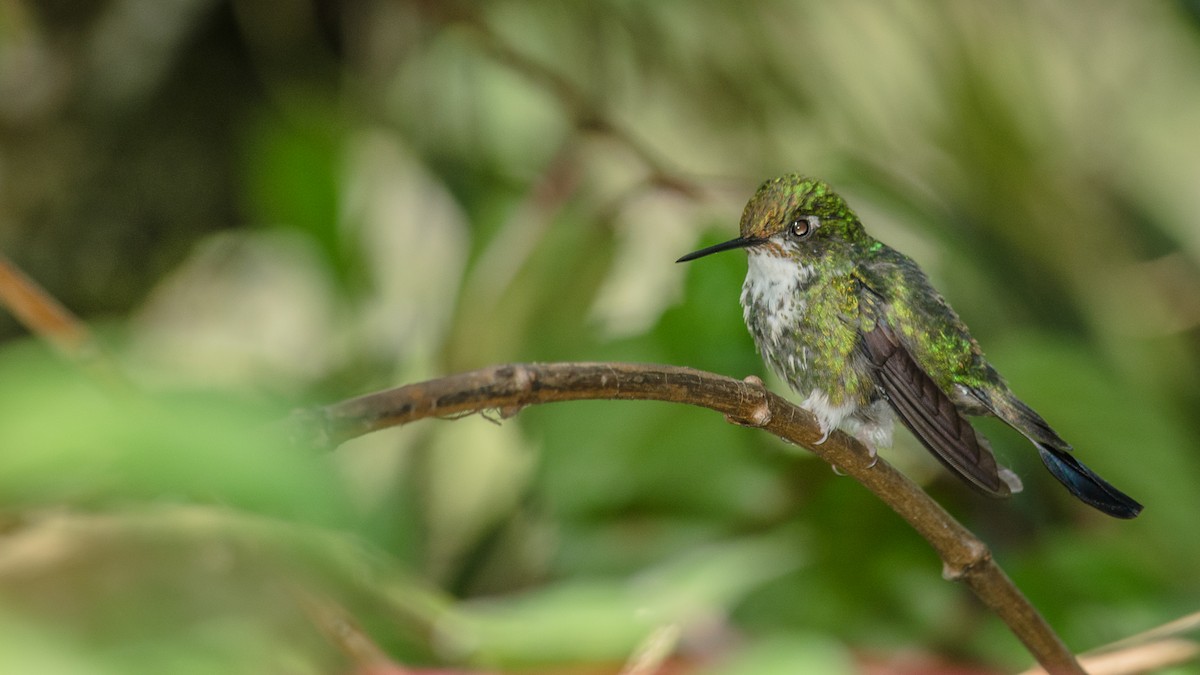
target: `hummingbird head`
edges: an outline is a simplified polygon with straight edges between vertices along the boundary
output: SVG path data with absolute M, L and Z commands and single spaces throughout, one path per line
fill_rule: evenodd
M 796 174 L 788 174 L 763 183 L 745 207 L 741 220 L 739 237 L 683 256 L 676 262 L 684 262 L 725 250 L 744 248 L 769 254 L 796 258 L 818 256 L 869 241 L 858 218 L 843 200 L 822 181 Z

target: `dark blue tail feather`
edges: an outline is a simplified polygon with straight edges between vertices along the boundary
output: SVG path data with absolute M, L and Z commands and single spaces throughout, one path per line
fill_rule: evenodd
M 1055 448 L 1044 443 L 1036 443 L 1043 462 L 1051 474 L 1079 499 L 1105 513 L 1116 518 L 1129 519 L 1136 517 L 1143 508 L 1141 504 L 1123 493 L 1101 478 L 1074 457 L 1071 453 Z

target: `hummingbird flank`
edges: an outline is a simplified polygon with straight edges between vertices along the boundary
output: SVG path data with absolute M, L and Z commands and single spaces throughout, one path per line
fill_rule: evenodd
M 763 183 L 744 209 L 738 238 L 682 256 L 677 263 L 740 247 L 748 252 L 748 270 L 740 298 L 747 326 L 764 361 L 804 399 L 799 405 L 815 415 L 825 435 L 842 428 L 872 450 L 889 445 L 896 416 L 948 469 L 982 492 L 999 498 L 1022 490 L 1017 474 L 998 464 L 986 439 L 973 429 L 967 416 L 995 415 L 1033 443 L 1049 472 L 1080 500 L 1115 518 L 1136 518 L 1143 506 L 1108 483 L 1076 459 L 1070 446 L 1038 414 L 1017 398 L 990 364 L 962 321 L 912 260 L 871 237 L 845 201 L 821 181 L 792 173 Z

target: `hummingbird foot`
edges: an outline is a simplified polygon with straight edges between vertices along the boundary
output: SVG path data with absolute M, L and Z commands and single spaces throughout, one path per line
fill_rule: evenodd
M 828 394 L 820 389 L 813 389 L 799 407 L 813 414 L 823 435 L 813 444 L 820 445 L 827 441 L 833 431 L 843 426 L 843 421 L 853 414 L 859 406 L 854 402 L 848 402 L 836 404 L 830 402 Z

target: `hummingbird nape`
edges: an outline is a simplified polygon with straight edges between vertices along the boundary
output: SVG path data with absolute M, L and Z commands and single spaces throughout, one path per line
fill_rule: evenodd
M 1115 518 L 1136 518 L 1143 506 L 1105 481 L 1075 458 L 1070 447 L 1038 414 L 1017 398 L 987 360 L 961 320 L 911 259 L 869 236 L 852 209 L 822 181 L 791 174 L 763 183 L 743 211 L 739 237 L 680 257 L 679 263 L 739 247 L 747 250 L 749 267 L 740 298 L 746 324 L 763 359 L 804 399 L 799 405 L 815 415 L 825 435 L 840 427 L 873 450 L 890 444 L 895 416 L 948 468 L 983 493 L 1000 497 L 1022 490 L 1020 480 L 1012 471 L 998 464 L 986 439 L 974 430 L 966 416 L 989 415 L 997 417 L 1032 441 L 1049 472 L 1080 500 Z

